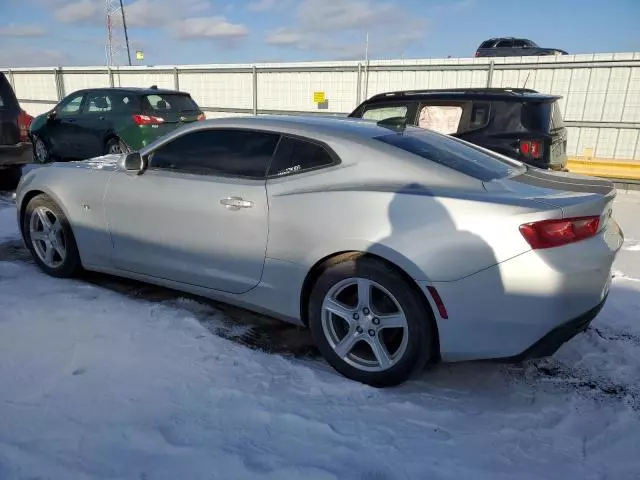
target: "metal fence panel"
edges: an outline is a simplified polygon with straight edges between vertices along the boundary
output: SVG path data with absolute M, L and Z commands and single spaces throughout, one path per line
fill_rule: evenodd
M 562 96 L 560 104 L 568 129 L 568 155 L 586 158 L 640 160 L 640 53 L 622 53 L 529 57 L 398 60 L 362 62 L 306 62 L 285 64 L 124 67 L 109 70 L 105 67 L 76 67 L 57 69 L 13 69 L 9 75 L 23 107 L 34 116 L 47 111 L 64 95 L 82 88 L 121 86 L 176 88 L 190 92 L 209 118 L 255 113 L 284 113 L 305 112 L 321 114 L 347 114 L 361 101 L 375 94 L 395 90 L 477 87 L 525 87 Z M 326 98 L 324 103 L 314 102 L 314 92 L 323 92 Z

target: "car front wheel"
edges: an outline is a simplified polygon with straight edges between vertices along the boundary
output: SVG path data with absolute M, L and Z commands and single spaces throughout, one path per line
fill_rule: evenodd
M 338 371 L 349 378 L 372 386 L 383 387 L 398 385 L 423 370 L 424 366 L 433 356 L 435 332 L 434 321 L 419 293 L 400 273 L 381 261 L 364 256 L 357 256 L 331 266 L 323 272 L 312 291 L 309 306 L 309 324 L 315 343 L 326 360 Z
M 81 263 L 74 236 L 67 218 L 61 208 L 48 196 L 44 194 L 40 194 L 31 199 L 26 207 L 22 223 L 24 240 L 38 266 L 47 274 L 57 277 L 72 277 L 81 269 Z

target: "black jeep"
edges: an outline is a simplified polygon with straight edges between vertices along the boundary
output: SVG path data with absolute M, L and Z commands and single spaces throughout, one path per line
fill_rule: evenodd
M 540 168 L 566 171 L 567 158 L 566 154 L 567 134 L 557 100 L 562 97 L 544 94 L 531 89 L 479 88 L 462 89 L 448 89 L 403 91 L 383 93 L 374 96 L 359 105 L 349 116 L 379 121 L 391 118 L 404 119 L 406 123 L 448 134 Z

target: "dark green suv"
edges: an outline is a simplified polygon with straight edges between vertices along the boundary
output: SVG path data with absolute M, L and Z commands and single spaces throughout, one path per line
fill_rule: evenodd
M 40 163 L 65 160 L 84 159 L 110 153 L 119 153 L 123 151 L 138 150 L 154 140 L 184 124 L 205 119 L 205 115 L 188 93 L 151 87 L 146 89 L 140 88 L 108 88 L 80 90 L 69 95 L 50 111 L 35 118 L 31 124 L 30 131 L 34 152 L 34 161 Z

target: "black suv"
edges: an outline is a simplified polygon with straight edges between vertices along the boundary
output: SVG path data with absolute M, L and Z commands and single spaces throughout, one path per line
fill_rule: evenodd
M 520 56 L 536 56 L 565 55 L 569 53 L 566 51 L 554 48 L 544 48 L 540 47 L 534 42 L 528 39 L 508 37 L 503 37 L 499 38 L 493 38 L 485 41 L 480 45 L 475 54 L 476 57 L 497 57 Z
M 4 74 L 0 71 L 0 189 L 11 190 L 15 189 L 21 177 L 23 165 L 32 162 L 32 145 L 29 138 L 29 127 L 33 118 L 21 109 L 11 85 Z
M 557 101 L 561 97 L 543 94 L 531 89 L 518 89 L 480 88 L 476 89 L 452 89 L 405 91 L 382 93 L 374 96 L 359 105 L 349 116 L 377 121 L 391 119 L 424 128 L 451 135 L 534 166 L 545 169 L 566 170 L 566 145 L 567 133 Z

